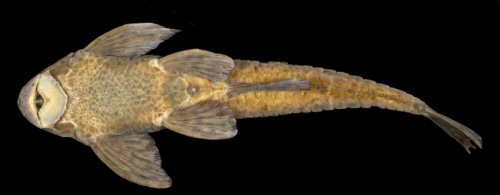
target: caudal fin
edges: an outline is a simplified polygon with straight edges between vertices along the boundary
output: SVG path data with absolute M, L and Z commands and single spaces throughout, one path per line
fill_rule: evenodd
M 428 117 L 430 119 L 436 124 L 440 127 L 449 135 L 463 146 L 470 155 L 470 148 L 474 149 L 478 148 L 482 149 L 482 138 L 476 133 L 472 130 L 465 126 L 429 108 L 424 112 L 424 116 Z

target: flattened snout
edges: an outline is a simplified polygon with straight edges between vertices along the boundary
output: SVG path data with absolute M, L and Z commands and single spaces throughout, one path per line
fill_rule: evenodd
M 37 75 L 28 82 L 22 89 L 18 98 L 18 106 L 23 116 L 31 123 L 41 129 L 41 125 L 39 121 L 37 112 L 36 103 L 36 91 L 39 78 L 40 80 L 40 75 Z

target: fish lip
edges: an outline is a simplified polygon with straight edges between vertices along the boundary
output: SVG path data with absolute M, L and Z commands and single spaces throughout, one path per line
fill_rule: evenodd
M 38 115 L 35 102 L 37 84 L 39 79 L 40 79 L 40 75 L 38 75 L 33 78 L 22 88 L 18 98 L 18 107 L 20 110 L 23 116 L 32 124 L 39 128 L 42 126 L 39 119 L 38 120 Z
M 37 89 L 38 94 L 42 96 L 45 100 L 47 94 L 43 92 L 39 92 L 40 88 L 45 88 L 45 92 L 48 89 L 53 92 L 51 93 L 52 98 L 47 101 L 42 107 L 38 109 L 38 116 L 40 123 L 43 128 L 54 128 L 55 123 L 60 120 L 66 109 L 67 101 L 67 95 L 66 93 L 58 81 L 51 75 L 49 71 L 40 74 L 40 76 L 38 84 Z M 40 113 L 47 112 L 47 109 L 50 109 L 50 114 L 40 115 Z

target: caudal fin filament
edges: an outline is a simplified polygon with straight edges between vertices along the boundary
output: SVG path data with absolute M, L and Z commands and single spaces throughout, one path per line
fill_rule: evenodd
M 423 115 L 430 119 L 436 124 L 440 127 L 450 136 L 462 145 L 469 154 L 471 153 L 470 149 L 476 149 L 476 147 L 482 149 L 482 138 L 476 133 L 472 130 L 465 126 L 429 108 L 426 108 Z

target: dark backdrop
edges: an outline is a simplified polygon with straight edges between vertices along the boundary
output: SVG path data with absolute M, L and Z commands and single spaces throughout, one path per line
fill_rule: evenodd
M 212 4 L 191 3 L 182 6 L 160 1 L 134 1 L 111 4 L 83 1 L 70 1 L 59 4 L 18 2 L 17 5 L 3 6 L 3 75 L 4 119 L 2 156 L 4 189 L 35 190 L 42 193 L 53 192 L 117 192 L 170 194 L 196 191 L 204 193 L 227 192 L 242 193 L 254 190 L 258 192 L 292 192 L 299 191 L 337 193 L 344 190 L 382 192 L 392 191 L 404 194 L 417 190 L 430 193 L 436 188 L 442 190 L 484 190 L 498 182 L 499 160 L 494 159 L 499 155 L 498 110 L 498 73 L 494 70 L 499 63 L 498 46 L 499 5 L 497 1 L 419 1 L 326 3 L 310 2 L 297 3 L 283 2 L 280 6 L 245 2 Z M 238 120 L 239 135 L 230 140 L 218 141 L 199 140 L 180 135 L 167 130 L 153 134 L 163 159 L 163 167 L 173 180 L 173 187 L 165 190 L 155 190 L 136 185 L 118 177 L 99 160 L 88 147 L 69 139 L 63 139 L 37 129 L 26 121 L 17 109 L 16 100 L 19 90 L 33 76 L 68 53 L 82 48 L 99 35 L 123 23 L 152 22 L 183 31 L 161 45 L 153 54 L 164 55 L 185 49 L 198 48 L 225 54 L 234 58 L 266 61 L 284 61 L 294 64 L 313 65 L 357 75 L 401 89 L 422 99 L 436 110 L 468 126 L 484 137 L 484 149 L 469 155 L 453 140 L 429 120 L 408 114 L 378 109 L 352 109 L 264 118 Z

